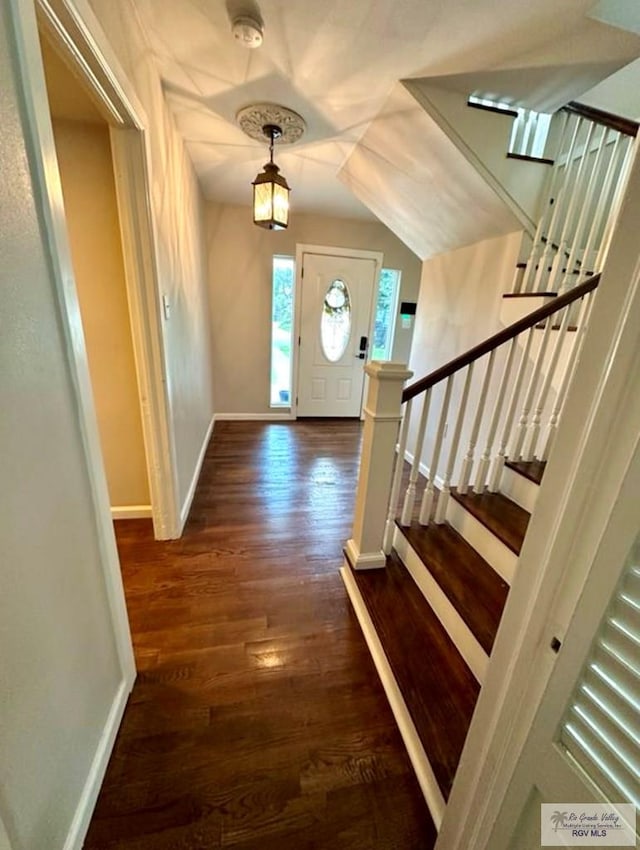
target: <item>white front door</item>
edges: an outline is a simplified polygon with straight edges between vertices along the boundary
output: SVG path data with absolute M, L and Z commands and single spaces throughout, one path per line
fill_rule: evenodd
M 369 344 L 369 333 L 376 280 L 377 264 L 374 259 L 304 252 L 302 256 L 301 305 L 298 370 L 297 415 L 319 417 L 359 417 L 362 403 L 364 371 Z

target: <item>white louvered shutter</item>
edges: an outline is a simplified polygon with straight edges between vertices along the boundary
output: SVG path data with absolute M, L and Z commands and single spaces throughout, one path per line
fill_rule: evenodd
M 619 590 L 604 618 L 562 725 L 560 740 L 572 758 L 612 802 L 631 802 L 640 808 L 640 544 L 637 540 L 629 557 Z

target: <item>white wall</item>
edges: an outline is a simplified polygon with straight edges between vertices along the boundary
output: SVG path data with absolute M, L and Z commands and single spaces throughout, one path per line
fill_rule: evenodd
M 382 224 L 292 213 L 290 227 L 284 231 L 269 232 L 254 225 L 250 207 L 209 204 L 207 218 L 209 257 L 209 278 L 214 351 L 216 411 L 224 413 L 270 413 L 269 401 L 272 263 L 273 254 L 295 255 L 297 243 L 382 251 L 385 267 L 400 269 L 402 273 L 401 300 L 415 301 L 419 291 L 420 260 Z M 412 332 L 401 328 L 397 323 L 393 358 L 407 361 Z
M 84 332 L 105 468 L 112 507 L 149 506 L 150 501 L 138 390 L 131 333 L 108 127 L 103 124 L 92 124 L 76 121 L 54 120 L 54 134 L 64 198 L 65 211 Z
M 551 166 L 539 163 L 518 161 L 507 157 L 510 136 L 514 118 L 470 107 L 467 103 L 468 96 L 459 92 L 448 90 L 430 81 L 412 80 L 407 85 L 422 105 L 462 152 L 475 158 L 486 174 L 500 188 L 500 192 L 523 225 L 534 231 L 537 224 L 543 189 Z
M 515 233 L 484 241 L 425 261 L 423 265 L 415 333 L 409 365 L 414 372 L 415 380 L 446 364 L 501 328 L 500 309 L 503 293 L 510 291 L 514 269 L 520 245 L 521 233 Z M 426 465 L 430 463 L 437 421 L 432 412 L 439 411 L 440 388 L 434 395 L 422 459 Z M 457 381 L 449 410 L 455 413 L 461 389 L 461 379 Z M 408 444 L 410 449 L 415 441 L 418 417 L 414 415 Z M 440 465 L 441 473 L 448 454 L 446 439 Z M 452 436 L 453 426 L 448 431 L 448 438 Z M 473 395 L 469 409 L 473 409 Z M 451 413 L 448 422 L 454 421 Z M 490 399 L 486 409 L 491 409 Z
M 104 479 L 93 485 L 86 439 L 79 412 L 78 375 L 70 363 L 71 342 L 65 339 L 59 294 L 54 281 L 51 233 L 43 213 L 42 182 L 34 189 L 35 144 L 26 145 L 21 120 L 31 114 L 19 92 L 26 75 L 17 69 L 17 57 L 27 62 L 24 43 L 18 49 L 7 24 L 18 7 L 28 26 L 26 40 L 31 52 L 39 52 L 33 8 L 18 3 L 4 6 L 0 18 L 0 161 L 2 165 L 2 192 L 0 196 L 0 287 L 3 295 L 0 316 L 0 480 L 3 486 L 0 516 L 0 817 L 14 850 L 61 850 L 93 777 L 108 719 L 129 687 L 119 661 L 113 614 L 113 584 L 108 574 L 104 535 L 110 530 Z M 96 517 L 96 486 L 103 495 L 103 515 Z M 47 112 L 43 80 L 39 72 L 41 114 Z M 48 154 L 53 158 L 53 143 L 49 133 Z M 81 341 L 73 356 L 81 357 Z
M 182 505 L 187 497 L 204 439 L 213 415 L 211 344 L 203 222 L 203 201 L 193 167 L 166 103 L 161 81 L 136 15 L 134 4 L 127 0 L 92 0 L 91 5 L 128 79 L 146 111 L 152 172 L 151 199 L 158 259 L 159 291 L 168 298 L 171 317 L 163 322 L 167 380 L 177 467 L 179 500 Z

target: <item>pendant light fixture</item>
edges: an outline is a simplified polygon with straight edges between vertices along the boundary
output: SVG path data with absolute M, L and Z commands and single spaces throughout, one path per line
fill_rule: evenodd
M 242 109 L 236 117 L 242 130 L 253 139 L 269 143 L 270 158 L 253 182 L 253 222 L 259 226 L 272 230 L 285 229 L 289 222 L 289 197 L 290 187 L 274 161 L 274 143 L 290 144 L 299 140 L 305 131 L 305 122 L 296 112 L 275 104 L 258 104 Z
M 287 228 L 289 219 L 289 196 L 290 188 L 284 176 L 279 173 L 279 167 L 273 162 L 274 142 L 282 136 L 282 131 L 280 127 L 274 124 L 266 124 L 263 128 L 264 135 L 269 141 L 270 161 L 266 163 L 262 172 L 258 174 L 253 182 L 253 220 L 256 225 L 272 230 Z

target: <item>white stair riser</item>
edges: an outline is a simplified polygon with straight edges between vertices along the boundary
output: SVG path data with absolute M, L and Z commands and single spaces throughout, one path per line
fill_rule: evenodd
M 532 513 L 535 506 L 539 490 L 539 486 L 522 475 L 505 466 L 503 471 L 500 488 L 500 492 L 530 513 Z
M 511 585 L 518 559 L 517 555 L 453 498 L 450 498 L 447 507 L 447 519 L 455 529 L 493 568 L 507 583 Z
M 396 527 L 394 535 L 394 547 L 411 576 L 478 682 L 483 683 L 489 660 L 488 656 L 458 612 L 400 529 Z

